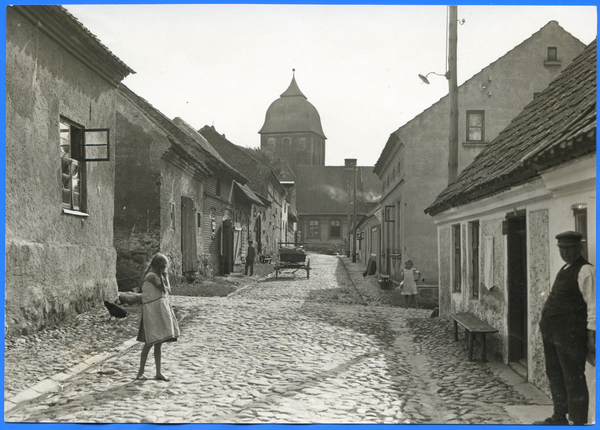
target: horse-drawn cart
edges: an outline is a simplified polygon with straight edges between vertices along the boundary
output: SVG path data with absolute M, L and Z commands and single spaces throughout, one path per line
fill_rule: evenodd
M 292 273 L 294 273 L 301 269 L 306 270 L 306 276 L 309 280 L 310 270 L 310 260 L 302 246 L 305 243 L 291 242 L 279 242 L 279 246 L 278 259 L 275 266 L 276 280 L 283 269 L 292 269 Z

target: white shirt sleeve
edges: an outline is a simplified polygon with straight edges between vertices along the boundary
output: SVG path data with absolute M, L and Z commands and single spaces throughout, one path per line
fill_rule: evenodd
M 595 279 L 595 272 L 593 266 L 586 264 L 581 267 L 578 276 L 578 282 L 579 288 L 587 305 L 587 329 L 592 330 L 596 330 L 595 321 L 596 323 L 596 302 Z

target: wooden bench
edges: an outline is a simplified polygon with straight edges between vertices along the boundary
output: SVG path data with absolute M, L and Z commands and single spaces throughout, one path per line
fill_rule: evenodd
M 488 333 L 496 333 L 500 331 L 496 329 L 469 312 L 465 312 L 451 315 L 454 321 L 454 335 L 455 341 L 458 341 L 458 323 L 465 328 L 465 337 L 466 337 L 469 354 L 469 361 L 473 361 L 473 339 L 474 333 L 480 333 L 482 336 L 482 361 L 486 363 L 486 342 L 485 335 Z

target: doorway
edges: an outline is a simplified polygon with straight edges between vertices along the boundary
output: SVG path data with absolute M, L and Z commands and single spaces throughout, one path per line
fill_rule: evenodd
M 197 262 L 197 240 L 196 233 L 197 229 L 194 202 L 192 198 L 181 196 L 181 236 L 182 258 L 182 270 L 183 274 L 194 272 L 198 271 Z
M 223 220 L 222 250 L 223 254 L 223 273 L 228 274 L 233 272 L 233 262 L 234 240 L 234 234 L 233 227 L 231 219 Z
M 514 370 L 522 376 L 527 377 L 528 329 L 527 265 L 526 222 L 525 211 L 507 216 L 508 229 L 507 234 L 507 270 L 508 292 L 508 346 L 509 362 Z

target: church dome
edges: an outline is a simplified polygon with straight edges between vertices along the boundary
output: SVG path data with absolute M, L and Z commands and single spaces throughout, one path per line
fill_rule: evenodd
M 291 82 L 287 90 L 281 94 L 280 98 L 274 101 L 267 110 L 264 124 L 258 134 L 285 133 L 294 133 L 311 132 L 316 134 L 324 139 L 326 139 L 322 129 L 320 117 L 316 108 L 307 100 L 306 96 L 302 93 L 293 77 Z

